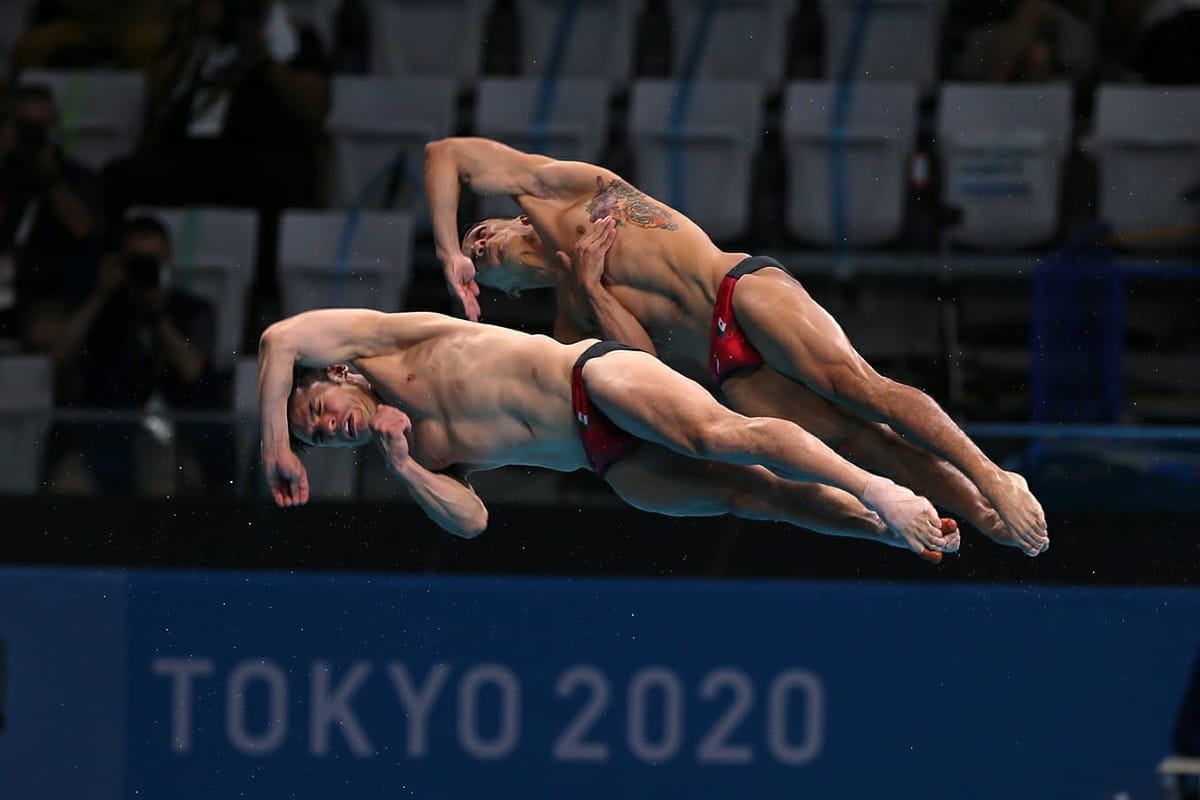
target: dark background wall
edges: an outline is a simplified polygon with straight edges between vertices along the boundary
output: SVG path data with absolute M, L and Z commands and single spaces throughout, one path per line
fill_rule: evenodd
M 775 577 L 948 582 L 1061 583 L 1161 586 L 1194 584 L 1200 549 L 1196 513 L 1183 509 L 1153 511 L 1048 507 L 1052 548 L 1034 560 L 1011 548 L 1001 548 L 973 531 L 964 532 L 962 551 L 939 565 L 927 564 L 908 551 L 814 534 L 780 524 L 721 519 L 672 519 L 616 507 L 551 508 L 493 506 L 489 531 L 472 541 L 461 540 L 438 530 L 413 503 L 320 503 L 285 511 L 251 499 L 214 503 L 202 500 L 46 499 L 16 497 L 5 499 L 4 560 L 7 564 L 76 565 L 217 569 L 222 568 L 456 574 L 527 574 L 742 578 Z

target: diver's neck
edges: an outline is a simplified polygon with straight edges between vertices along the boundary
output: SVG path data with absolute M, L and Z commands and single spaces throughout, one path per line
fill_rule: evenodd
M 547 253 L 543 252 L 537 261 L 524 260 L 520 263 L 527 279 L 522 282 L 522 288 L 529 289 L 547 288 L 556 285 L 558 276 L 565 273 L 566 269 L 554 252 Z

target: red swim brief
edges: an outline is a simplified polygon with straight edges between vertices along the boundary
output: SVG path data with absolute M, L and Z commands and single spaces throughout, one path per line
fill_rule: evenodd
M 641 443 L 640 439 L 616 425 L 590 401 L 583 382 L 582 371 L 587 361 L 615 350 L 639 350 L 637 348 L 610 341 L 602 341 L 591 346 L 576 360 L 572 372 L 572 400 L 578 434 L 590 464 L 597 475 L 603 477 L 612 464 L 629 453 Z
M 755 346 L 748 340 L 738 324 L 733 311 L 732 300 L 735 284 L 740 277 L 767 267 L 783 267 L 776 259 L 763 256 L 747 258 L 729 271 L 723 279 L 718 289 L 710 337 L 710 354 L 708 364 L 710 373 L 719 385 L 737 371 L 758 366 L 765 360 Z

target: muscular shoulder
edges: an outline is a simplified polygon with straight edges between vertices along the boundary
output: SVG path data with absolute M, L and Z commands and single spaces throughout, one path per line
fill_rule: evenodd
M 546 197 L 577 199 L 584 196 L 591 196 L 597 193 L 602 187 L 620 179 L 617 175 L 607 168 L 585 162 L 573 161 L 552 161 L 539 166 L 534 173 L 536 191 Z
M 375 312 L 376 316 L 363 319 L 362 334 L 376 343 L 371 352 L 382 354 L 427 343 L 459 340 L 471 334 L 477 324 L 432 312 L 409 312 L 387 313 Z

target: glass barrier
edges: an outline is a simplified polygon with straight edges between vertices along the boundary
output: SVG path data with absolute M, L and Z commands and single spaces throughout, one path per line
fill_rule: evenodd
M 0 493 L 27 495 L 126 495 L 152 497 L 223 496 L 266 499 L 266 486 L 259 467 L 257 417 L 221 412 L 146 413 L 130 411 L 59 410 L 51 412 L 0 412 Z M 1176 511 L 1200 508 L 1200 426 L 1128 426 L 964 423 L 964 429 L 997 464 L 1025 475 L 1046 507 Z M 485 501 L 521 504 L 614 504 L 619 503 L 596 476 L 586 471 L 565 474 L 524 467 L 508 467 L 474 475 L 471 480 Z M 389 474 L 375 447 L 353 450 L 314 450 L 301 454 L 308 470 L 314 500 L 385 501 L 408 498 L 406 493 Z
M 999 463 L 1026 476 L 1045 506 L 1058 508 L 1163 511 L 1200 511 L 1200 426 L 1158 426 L 1015 424 L 977 424 L 964 427 L 981 448 Z

